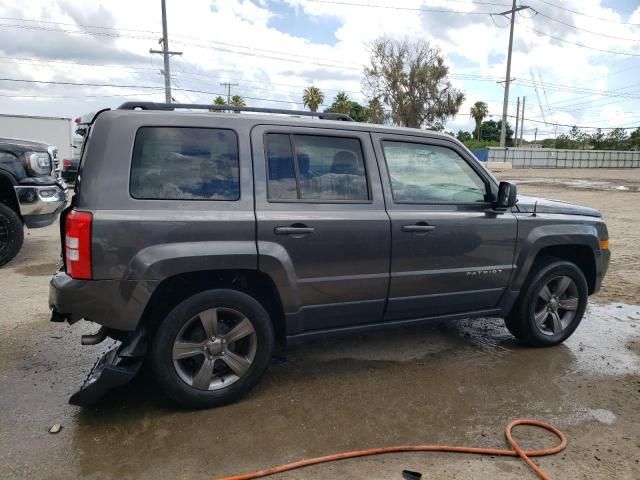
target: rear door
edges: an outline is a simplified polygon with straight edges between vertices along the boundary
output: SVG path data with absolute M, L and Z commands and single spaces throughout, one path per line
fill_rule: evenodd
M 259 268 L 274 277 L 283 294 L 289 335 L 316 330 L 320 330 L 381 321 L 387 294 L 389 278 L 390 222 L 385 209 L 379 173 L 369 134 L 365 132 L 317 128 L 277 126 L 257 126 L 252 131 Z
M 506 287 L 512 270 L 517 228 L 515 216 L 509 211 L 499 215 L 489 213 L 492 188 L 496 189 L 495 183 L 468 153 L 456 143 L 437 138 L 398 135 L 372 134 L 379 160 L 387 208 L 392 224 L 392 251 L 390 293 L 385 319 L 391 320 L 484 310 L 496 307 Z

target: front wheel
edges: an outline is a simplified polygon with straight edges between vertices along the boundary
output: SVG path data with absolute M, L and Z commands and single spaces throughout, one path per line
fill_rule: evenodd
M 539 261 L 533 271 L 512 311 L 506 319 L 506 325 L 510 332 L 522 342 L 535 346 L 552 346 L 563 342 L 573 333 L 580 323 L 585 312 L 588 298 L 588 286 L 583 272 L 574 264 L 570 262 L 551 258 L 544 258 Z
M 251 296 L 235 290 L 210 290 L 195 295 L 182 302 L 170 312 L 159 328 L 154 339 L 151 354 L 152 368 L 156 378 L 167 395 L 181 405 L 190 408 L 208 408 L 233 402 L 245 394 L 257 383 L 269 364 L 273 349 L 274 337 L 271 320 L 263 306 Z
M 22 246 L 24 238 L 23 224 L 17 213 L 12 209 L 4 204 L 0 203 L 0 266 L 6 264 L 16 256 L 20 250 Z

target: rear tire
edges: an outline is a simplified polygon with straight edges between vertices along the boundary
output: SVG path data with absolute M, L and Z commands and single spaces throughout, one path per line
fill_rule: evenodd
M 0 203 L 0 267 L 13 259 L 17 255 L 21 248 L 24 240 L 23 224 L 18 214 L 12 209 L 4 204 Z
M 505 319 L 506 327 L 518 340 L 529 345 L 540 347 L 552 346 L 562 343 L 573 333 L 580 323 L 586 309 L 588 298 L 588 285 L 583 273 L 574 263 L 551 257 L 543 257 L 536 262 L 511 312 Z
M 208 408 L 231 403 L 245 395 L 259 380 L 269 365 L 273 350 L 274 338 L 272 323 L 268 313 L 260 303 L 248 294 L 233 290 L 220 289 L 201 292 L 183 301 L 170 312 L 159 327 L 153 341 L 150 360 L 155 377 L 167 396 L 177 403 L 188 408 Z

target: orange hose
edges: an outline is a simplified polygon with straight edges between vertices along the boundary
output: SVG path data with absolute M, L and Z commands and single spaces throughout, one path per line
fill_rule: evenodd
M 250 480 L 264 477 L 308 466 L 351 458 L 392 453 L 407 452 L 419 452 L 430 451 L 477 454 L 500 456 L 518 456 L 523 459 L 532 470 L 543 480 L 550 480 L 549 476 L 544 473 L 530 458 L 555 454 L 565 449 L 567 444 L 566 438 L 560 430 L 553 426 L 537 420 L 527 419 L 516 419 L 508 424 L 505 430 L 505 437 L 513 450 L 441 445 L 420 445 L 396 446 L 352 451 L 303 460 L 249 473 L 231 476 L 219 477 L 215 480 Z M 519 425 L 526 425 L 539 427 L 552 432 L 560 439 L 560 443 L 552 448 L 526 451 L 519 447 L 512 435 L 512 429 Z

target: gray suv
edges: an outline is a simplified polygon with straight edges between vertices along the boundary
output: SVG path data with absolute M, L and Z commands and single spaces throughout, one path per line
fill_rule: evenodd
M 359 332 L 438 319 L 490 316 L 504 316 L 508 330 L 521 341 L 532 346 L 554 346 L 569 337 L 581 322 L 589 296 L 599 289 L 609 263 L 608 233 L 599 211 L 558 201 L 516 196 L 516 186 L 496 180 L 463 145 L 450 136 L 429 131 L 351 122 L 345 115 L 269 110 L 224 106 L 127 103 L 116 110 L 102 111 L 86 120 L 86 134 L 73 202 L 61 215 L 61 237 L 64 265 L 51 281 L 49 301 L 54 322 L 86 320 L 102 325 L 96 334 L 83 336 L 83 344 L 97 344 L 109 336 L 118 342 L 97 363 L 80 390 L 71 397 L 71 404 L 92 405 L 110 388 L 128 382 L 147 358 L 159 385 L 170 398 L 187 407 L 211 407 L 237 400 L 256 384 L 269 365 L 274 346 L 338 332 Z M 179 112 L 178 108 L 210 110 Z

